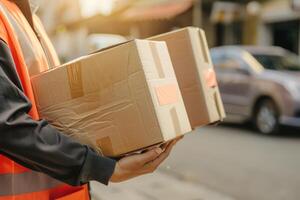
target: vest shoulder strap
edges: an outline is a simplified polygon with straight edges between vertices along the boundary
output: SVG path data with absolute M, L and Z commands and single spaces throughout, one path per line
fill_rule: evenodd
M 13 30 L 10 23 L 3 12 L 2 8 L 0 11 L 0 19 L 1 37 L 8 45 L 10 49 L 15 62 L 17 72 L 18 72 L 24 91 L 27 97 L 31 100 L 32 106 L 32 108 L 29 114 L 30 114 L 33 119 L 39 119 L 39 116 L 37 110 L 33 92 L 29 76 L 22 52 Z
M 2 18 L 0 18 L 0 39 L 1 39 L 5 42 L 7 43 L 8 39 L 8 37 L 7 33 L 6 28 L 2 20 Z

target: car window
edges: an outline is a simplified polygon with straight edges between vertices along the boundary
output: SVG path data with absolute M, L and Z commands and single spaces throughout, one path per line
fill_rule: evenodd
M 212 61 L 217 72 L 224 73 L 243 73 L 247 71 L 249 72 L 252 71 L 250 66 L 249 65 L 244 59 L 243 54 L 244 56 L 243 51 L 237 50 L 224 49 L 220 50 L 216 50 L 211 52 Z
M 226 55 L 224 53 L 217 51 L 212 51 L 211 54 L 212 61 L 214 66 L 216 70 L 220 69 L 220 68 L 223 62 L 224 63 L 226 60 Z
M 222 55 L 221 52 L 218 56 L 212 57 L 214 65 L 215 65 L 217 71 L 222 72 L 233 72 L 237 71 L 242 68 L 245 64 L 239 56 L 240 55 L 236 54 L 233 52 L 224 51 L 224 52 Z
M 264 68 L 272 70 L 283 70 L 296 71 L 300 71 L 300 62 L 299 57 L 295 55 L 290 53 L 290 54 L 287 53 L 283 55 L 271 55 L 257 54 L 253 54 L 254 57 L 262 64 Z
M 230 68 L 233 70 L 237 70 L 246 72 L 246 71 L 250 72 L 254 70 L 252 68 L 249 64 L 245 59 L 246 52 L 242 51 L 236 51 L 230 52 L 228 53 L 226 58 L 229 63 L 233 63 L 233 67 Z

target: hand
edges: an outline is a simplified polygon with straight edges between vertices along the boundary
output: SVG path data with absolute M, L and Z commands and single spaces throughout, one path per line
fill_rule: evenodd
M 178 139 L 176 139 L 166 144 L 161 147 L 158 147 L 150 150 L 144 153 L 128 156 L 123 158 L 116 163 L 115 169 L 113 174 L 110 180 L 112 182 L 120 182 L 128 180 L 138 176 L 154 172 L 161 163 L 167 158 L 171 151 L 173 147 L 182 137 Z

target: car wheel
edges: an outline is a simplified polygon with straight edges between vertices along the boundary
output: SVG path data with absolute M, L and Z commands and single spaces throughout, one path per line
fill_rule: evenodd
M 255 113 L 254 122 L 256 129 L 260 132 L 264 134 L 274 134 L 278 133 L 279 129 L 279 113 L 277 108 L 275 104 L 272 100 L 268 99 L 265 99 L 259 103 Z

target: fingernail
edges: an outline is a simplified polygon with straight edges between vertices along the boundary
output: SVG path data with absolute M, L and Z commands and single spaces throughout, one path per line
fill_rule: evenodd
M 162 149 L 160 148 L 156 148 L 155 151 L 157 154 L 161 154 L 162 153 Z

